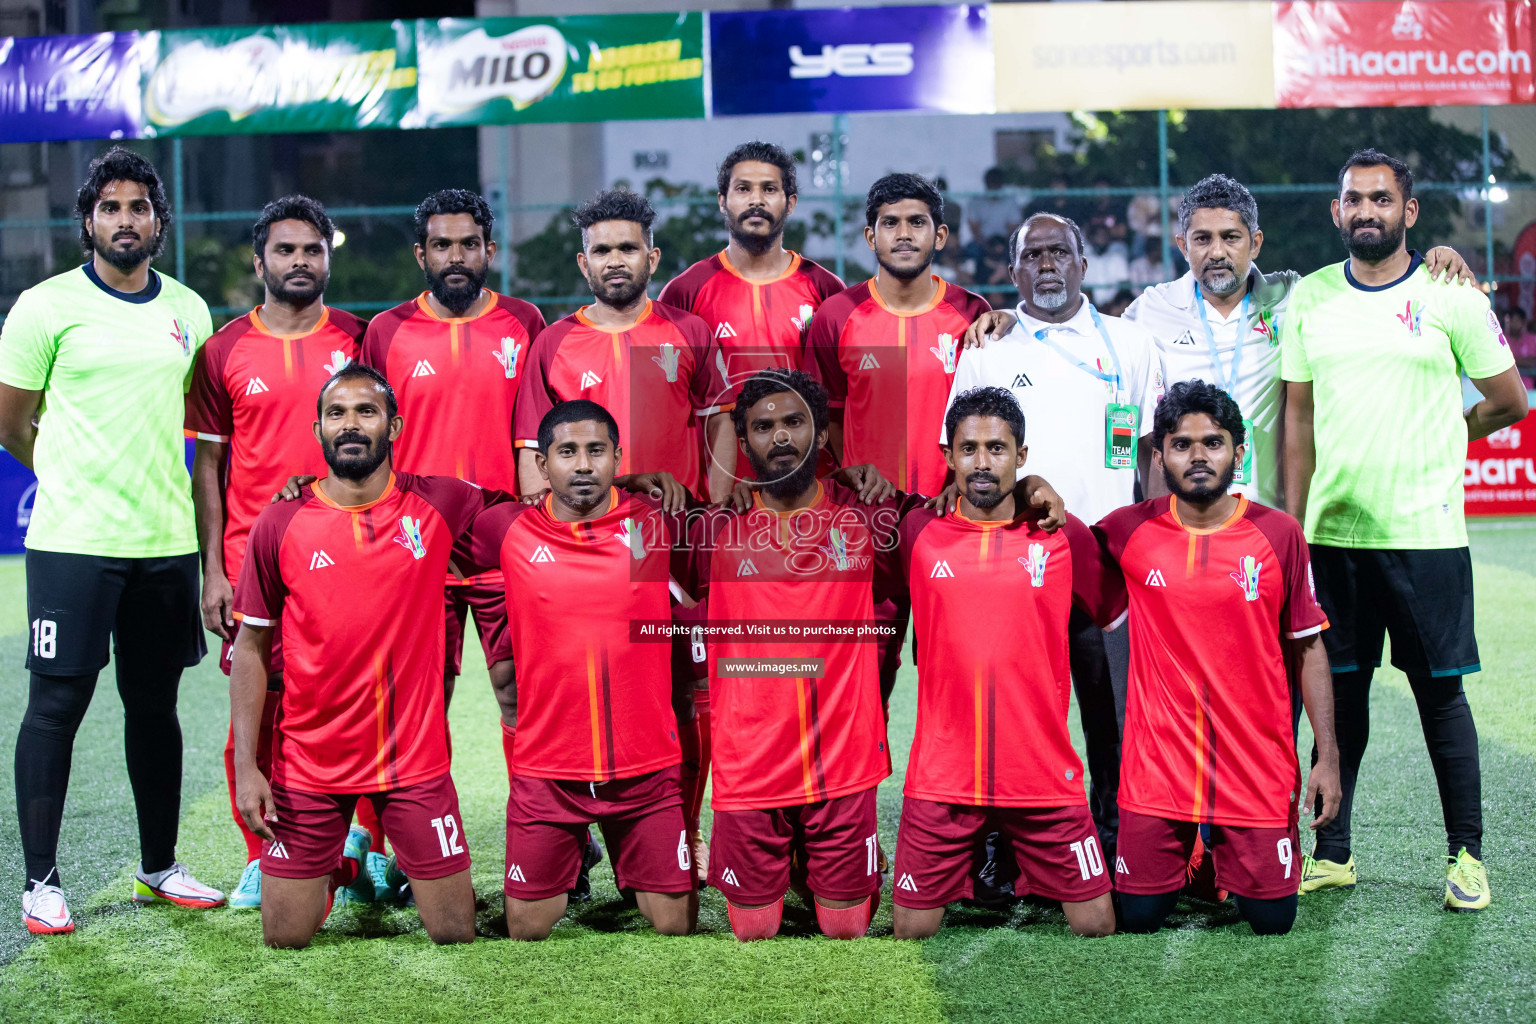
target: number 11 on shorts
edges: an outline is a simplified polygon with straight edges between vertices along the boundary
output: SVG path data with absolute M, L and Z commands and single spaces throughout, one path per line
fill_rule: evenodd
M 435 829 L 440 843 L 441 855 L 445 858 L 464 853 L 463 847 L 459 843 L 459 827 L 452 814 L 437 818 L 431 819 L 430 825 Z
M 866 851 L 866 875 L 876 874 L 878 870 L 878 834 L 872 834 L 864 840 Z

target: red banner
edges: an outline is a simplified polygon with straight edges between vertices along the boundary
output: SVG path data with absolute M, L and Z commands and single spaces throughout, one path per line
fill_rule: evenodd
M 1274 4 L 1274 61 L 1277 107 L 1417 106 L 1532 103 L 1536 96 L 1532 65 L 1531 0 L 1410 0 L 1406 2 L 1283 2 Z
M 1464 473 L 1465 510 L 1468 515 L 1515 515 L 1536 514 L 1536 412 L 1532 412 L 1521 422 L 1496 432 L 1486 438 L 1469 443 Z

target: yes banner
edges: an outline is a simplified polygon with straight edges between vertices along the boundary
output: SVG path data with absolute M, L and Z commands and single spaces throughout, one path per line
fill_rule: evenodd
M 703 15 L 662 13 L 612 16 L 564 16 L 557 18 L 442 19 L 416 22 L 417 89 L 415 106 L 403 119 L 401 127 L 538 122 L 572 122 L 662 118 L 697 118 L 705 116 Z
M 960 113 L 985 113 L 993 111 L 993 53 L 987 6 L 970 5 L 831 10 L 724 12 L 710 14 L 713 114 L 722 115 L 823 111 L 927 110 Z
M 1277 106 L 1293 107 L 1470 105 L 1531 103 L 1536 94 L 1533 90 L 1531 0 L 1410 0 L 1406 2 L 1319 2 L 1275 4 L 1273 59 Z

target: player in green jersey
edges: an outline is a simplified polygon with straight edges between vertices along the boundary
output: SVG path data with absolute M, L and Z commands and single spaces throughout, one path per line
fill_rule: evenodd
M 1350 812 L 1361 759 L 1368 741 L 1368 687 L 1390 633 L 1393 664 L 1408 675 L 1437 780 L 1449 843 L 1445 907 L 1454 910 L 1481 910 L 1491 899 L 1481 856 L 1482 814 L 1477 732 L 1462 686 L 1462 675 L 1480 670 L 1473 628 L 1472 572 L 1463 513 L 1462 478 L 1467 442 L 1524 418 L 1528 401 L 1503 332 L 1483 292 L 1433 285 L 1418 253 L 1406 248 L 1405 232 L 1418 218 L 1411 173 L 1405 163 L 1374 150 L 1363 150 L 1345 162 L 1331 210 L 1351 259 L 1310 274 L 1295 286 L 1282 335 L 1282 376 L 1288 383 L 1285 431 L 1288 510 L 1303 522 L 1311 548 L 1317 596 L 1332 626 L 1324 635 L 1333 675 L 1343 794 L 1337 819 L 1319 831 L 1316 848 L 1304 861 L 1301 892 L 1353 886 L 1357 875 L 1350 844 Z M 1460 374 L 1470 377 L 1484 399 L 1462 412 Z
M 113 641 L 118 689 L 124 704 L 126 761 L 137 812 L 142 852 L 132 898 L 205 908 L 223 903 L 223 894 L 199 883 L 176 859 L 183 749 L 175 704 L 181 672 L 205 653 L 199 606 L 197 539 L 183 441 L 184 392 L 195 354 L 212 330 L 207 306 L 194 292 L 149 267 L 162 248 L 171 216 L 160 177 L 148 160 L 117 146 L 92 163 L 76 200 L 86 264 L 23 291 L 0 329 L 0 444 L 39 478 L 26 544 L 30 692 L 16 747 L 15 782 L 26 873 L 22 902 L 24 923 L 36 934 L 73 930 L 55 861 L 74 739 Z

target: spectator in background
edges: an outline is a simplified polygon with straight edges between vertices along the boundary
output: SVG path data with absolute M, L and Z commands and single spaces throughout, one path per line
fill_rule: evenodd
M 1129 278 L 1132 290 L 1138 294 L 1147 287 L 1173 280 L 1175 276 L 1170 265 L 1163 260 L 1162 239 L 1156 235 L 1149 235 L 1144 239 L 1145 247 L 1142 254 L 1129 263 Z
M 943 214 L 943 223 L 948 227 L 950 236 L 957 241 L 965 237 L 964 229 L 965 225 L 964 207 L 952 197 L 946 177 L 939 176 L 934 179 L 934 185 L 940 193 L 944 203 Z M 952 254 L 958 255 L 961 245 L 957 244 L 950 247 Z
M 1136 292 L 1129 289 L 1122 288 L 1115 293 L 1111 299 L 1099 307 L 1101 313 L 1106 316 L 1123 316 L 1125 311 L 1136 298 Z
M 1530 333 L 1527 312 L 1520 306 L 1511 304 L 1502 314 L 1502 322 L 1504 333 L 1516 360 L 1516 364 L 1527 389 L 1536 388 L 1536 334 Z
M 975 272 L 975 281 L 983 286 L 982 291 L 994 308 L 1009 309 L 1014 290 L 1008 257 L 1009 242 L 1004 236 L 993 236 L 987 240 L 985 249 Z
M 989 194 L 972 198 L 966 211 L 967 245 L 978 249 L 989 248 L 994 235 L 1006 240 L 1022 222 L 1022 204 L 1005 195 L 997 194 L 1005 185 L 1004 172 L 1000 167 L 992 167 L 985 172 L 983 180 L 984 187 Z
M 1130 280 L 1130 263 L 1128 249 L 1124 242 L 1114 239 L 1109 224 L 1102 219 L 1095 222 L 1088 235 L 1089 246 L 1086 253 L 1088 265 L 1083 281 L 1084 290 L 1089 291 L 1095 302 L 1108 300 L 1116 290 Z

